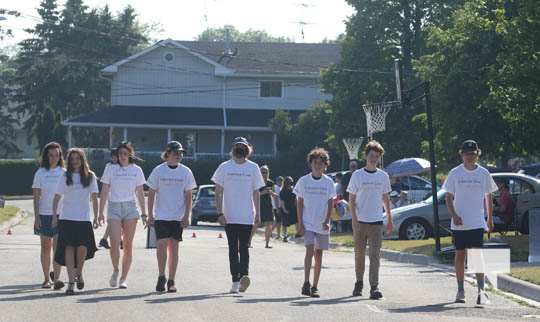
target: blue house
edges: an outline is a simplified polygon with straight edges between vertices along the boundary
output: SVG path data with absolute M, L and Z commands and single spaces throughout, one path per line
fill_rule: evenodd
M 101 75 L 111 81 L 111 106 L 97 112 L 68 119 L 64 123 L 68 128 L 68 142 L 70 146 L 77 146 L 77 128 L 93 128 L 108 131 L 108 145 L 100 148 L 112 147 L 122 140 L 130 140 L 139 151 L 160 151 L 168 140 L 176 139 L 183 143 L 187 151 L 187 157 L 222 156 L 228 153 L 230 143 L 235 136 L 246 136 L 255 145 L 255 155 L 276 156 L 276 137 L 267 125 L 277 109 L 287 110 L 295 117 L 318 102 L 330 99 L 329 95 L 321 92 L 319 71 L 340 60 L 340 46 L 335 44 L 275 43 L 235 43 L 228 46 L 221 42 L 177 41 L 168 39 L 104 68 Z

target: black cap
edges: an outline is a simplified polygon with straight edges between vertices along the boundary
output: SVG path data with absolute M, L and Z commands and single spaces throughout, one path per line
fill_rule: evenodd
M 479 148 L 477 142 L 473 140 L 467 140 L 463 142 L 461 151 L 464 153 L 473 152 L 478 152 L 479 150 Z
M 170 141 L 167 145 L 167 151 L 184 151 L 184 150 L 180 142 L 176 141 Z
M 249 143 L 247 139 L 243 137 L 235 137 L 233 141 L 233 145 L 241 144 L 246 146 L 249 147 Z

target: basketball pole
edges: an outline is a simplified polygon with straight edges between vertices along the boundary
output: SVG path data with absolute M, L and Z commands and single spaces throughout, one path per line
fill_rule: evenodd
M 429 150 L 429 156 L 431 177 L 432 193 L 433 218 L 434 220 L 433 234 L 435 241 L 435 249 L 437 254 L 441 252 L 440 236 L 439 227 L 440 229 L 439 211 L 437 193 L 436 161 L 434 141 L 435 133 L 433 122 L 433 118 L 431 96 L 431 85 L 429 81 L 422 82 L 409 90 L 405 90 L 403 85 L 402 70 L 400 59 L 395 59 L 396 94 L 397 98 L 401 103 L 402 107 L 409 106 L 418 101 L 425 99 Z M 415 93 L 420 91 L 420 93 Z

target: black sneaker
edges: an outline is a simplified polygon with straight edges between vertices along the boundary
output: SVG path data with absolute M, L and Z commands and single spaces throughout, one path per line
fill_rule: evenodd
M 166 280 L 165 276 L 159 276 L 158 279 L 156 286 L 156 291 L 159 292 L 165 292 L 165 285 L 167 282 L 167 278 Z
M 362 296 L 363 282 L 359 281 L 358 280 L 355 284 L 354 289 L 352 295 L 352 296 L 357 297 Z
M 58 290 L 62 289 L 65 285 L 64 282 L 63 282 L 59 280 L 56 281 L 55 281 L 53 286 L 54 288 L 54 290 Z
M 381 292 L 378 288 L 379 287 L 373 287 L 375 288 L 371 288 L 370 293 L 370 299 L 377 300 L 381 299 L 383 296 Z
M 311 292 L 310 296 L 314 298 L 319 298 L 320 296 L 318 292 L 318 291 L 317 287 L 311 287 L 310 294 Z
M 305 282 L 302 287 L 302 289 L 301 294 L 307 296 L 311 296 L 310 286 L 311 288 L 311 286 L 309 282 Z
M 99 246 L 106 249 L 110 249 L 110 247 L 108 243 L 107 239 L 101 239 L 99 243 Z

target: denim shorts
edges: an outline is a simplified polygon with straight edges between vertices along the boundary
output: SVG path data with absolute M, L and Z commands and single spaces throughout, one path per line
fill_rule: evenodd
M 139 212 L 135 201 L 133 199 L 132 201 L 120 202 L 109 202 L 108 207 L 108 220 L 120 220 L 118 221 L 133 219 L 139 219 Z
M 34 234 L 37 235 L 47 237 L 53 237 L 57 235 L 58 233 L 58 225 L 54 227 L 52 227 L 52 221 L 54 216 L 52 215 L 39 215 L 40 221 L 40 227 L 41 228 L 37 229 L 34 228 Z

